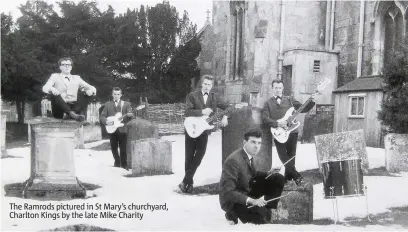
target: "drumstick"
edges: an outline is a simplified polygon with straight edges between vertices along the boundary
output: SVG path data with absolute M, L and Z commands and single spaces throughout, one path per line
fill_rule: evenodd
M 289 192 L 289 193 L 283 196 L 281 196 L 267 200 L 266 203 L 279 199 L 287 196 L 293 192 Z M 248 207 L 246 208 L 249 208 L 256 207 L 254 206 L 256 205 L 252 205 Z
M 282 165 L 279 169 L 280 169 L 293 159 L 296 157 L 294 156 L 291 158 L 283 164 Z M 275 173 L 272 173 L 268 175 L 265 179 L 267 179 L 273 174 Z

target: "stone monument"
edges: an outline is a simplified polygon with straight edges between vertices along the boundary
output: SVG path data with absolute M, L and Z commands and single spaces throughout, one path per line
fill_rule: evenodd
M 30 120 L 31 130 L 31 172 L 30 177 L 26 182 L 23 192 L 23 196 L 27 198 L 63 199 L 70 198 L 80 198 L 85 197 L 85 189 L 78 180 L 75 174 L 75 167 L 74 152 L 76 131 L 82 125 L 75 121 L 41 117 Z
M 8 111 L 4 110 L 2 110 L 1 113 L 1 156 L 2 158 L 7 156 L 6 143 L 6 127 L 7 115 Z
M 262 124 L 261 113 L 261 108 L 248 106 L 237 110 L 232 113 L 228 121 L 228 125 L 222 129 L 222 163 L 224 163 L 225 159 L 234 151 L 242 147 L 243 146 L 244 134 L 249 128 L 257 127 L 261 129 L 263 134 L 262 137 L 262 143 L 260 152 L 255 158 L 255 165 L 262 171 L 266 171 L 270 170 L 272 162 L 272 136 L 270 131 L 268 127 Z
M 127 161 L 128 167 L 129 169 L 132 163 L 132 150 L 133 152 L 132 145 L 132 141 L 149 138 L 160 138 L 159 135 L 159 129 L 151 122 L 147 120 L 137 117 L 127 123 L 126 127 L 127 131 Z
M 132 141 L 131 146 L 132 152 L 131 150 L 132 162 L 131 167 L 132 171 L 132 175 L 147 175 L 168 174 L 172 174 L 172 147 L 170 141 L 153 138 L 149 138 L 145 139 L 137 140 Z
M 385 162 L 386 170 L 391 173 L 405 172 L 408 171 L 408 134 L 400 134 L 390 133 L 385 136 L 385 158 L 386 158 Z

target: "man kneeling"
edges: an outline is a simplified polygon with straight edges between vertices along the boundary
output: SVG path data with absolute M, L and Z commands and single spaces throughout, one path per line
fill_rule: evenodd
M 262 224 L 270 222 L 271 209 L 276 209 L 279 201 L 279 199 L 268 201 L 269 200 L 281 196 L 283 190 L 285 179 L 283 175 L 279 173 L 280 169 L 272 169 L 267 172 L 257 171 L 253 160 L 260 150 L 262 138 L 262 132 L 258 129 L 251 129 L 244 134 L 243 147 L 235 151 L 228 157 L 223 165 L 222 173 L 220 183 L 220 194 L 219 196 L 221 207 L 226 213 L 225 215 L 227 220 L 234 224 L 238 224 L 238 217 L 243 224 L 248 222 L 256 224 Z

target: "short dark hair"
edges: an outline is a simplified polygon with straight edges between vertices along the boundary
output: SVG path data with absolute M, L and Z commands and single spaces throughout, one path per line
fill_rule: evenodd
M 71 63 L 71 65 L 73 65 L 73 61 L 71 57 L 62 57 L 64 58 L 60 58 L 58 62 L 58 65 L 61 66 L 62 61 L 70 61 Z
M 283 85 L 283 81 L 280 79 L 275 79 L 274 81 L 273 79 L 271 86 L 274 87 L 272 86 L 276 83 L 280 84 L 278 83 L 282 83 Z
M 113 87 L 112 92 L 115 91 L 120 91 L 122 94 L 122 90 L 118 87 Z
M 203 79 L 211 80 L 214 84 L 214 78 L 215 80 L 214 76 L 207 74 L 206 74 L 202 76 L 201 79 L 201 83 L 205 80 Z
M 253 137 L 260 138 L 262 137 L 262 131 L 258 128 L 252 128 L 248 130 L 244 135 L 244 138 L 247 142 L 249 139 L 249 137 Z

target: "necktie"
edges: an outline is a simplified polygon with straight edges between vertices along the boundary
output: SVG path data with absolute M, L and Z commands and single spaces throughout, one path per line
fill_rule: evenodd
M 254 160 L 252 157 L 250 160 L 250 165 L 253 172 L 256 172 L 256 169 L 254 164 Z
M 69 81 L 70 81 L 70 79 L 67 75 L 65 78 L 66 79 Z

